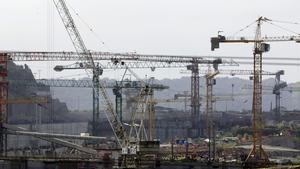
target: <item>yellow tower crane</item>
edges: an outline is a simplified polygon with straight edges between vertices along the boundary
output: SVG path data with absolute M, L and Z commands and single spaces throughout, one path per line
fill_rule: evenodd
M 259 17 L 256 21 L 256 26 L 255 37 L 253 38 L 240 37 L 236 38 L 230 38 L 220 35 L 216 37 L 211 38 L 211 50 L 218 48 L 220 43 L 254 43 L 253 58 L 253 72 L 254 70 L 253 79 L 253 96 L 252 111 L 253 119 L 252 123 L 253 131 L 253 147 L 245 161 L 245 165 L 253 167 L 254 166 L 265 166 L 269 164 L 269 159 L 267 154 L 264 150 L 262 146 L 262 129 L 263 125 L 262 114 L 262 69 L 263 65 L 262 62 L 263 56 L 262 58 L 262 53 L 270 51 L 270 45 L 265 42 L 276 42 L 291 41 L 300 42 L 300 35 L 290 36 L 284 36 L 270 37 L 266 36 L 262 37 L 261 34 L 261 27 L 263 23 L 270 23 L 274 25 L 272 20 L 265 17 Z

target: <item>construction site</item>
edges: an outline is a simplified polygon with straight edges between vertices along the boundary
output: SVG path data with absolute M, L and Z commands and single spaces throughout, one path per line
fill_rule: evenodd
M 270 8 L 261 7 L 243 20 L 225 19 L 225 16 L 244 18 L 228 12 L 233 2 L 217 2 L 225 7 L 214 14 L 219 15 L 223 12 L 224 16 L 213 16 L 199 21 L 197 35 L 186 33 L 194 31 L 193 24 L 198 15 L 197 2 L 182 6 L 176 1 L 173 5 L 157 2 L 126 2 L 90 1 L 46 0 L 42 2 L 35 0 L 29 3 L 13 0 L 0 9 L 3 21 L 0 30 L 1 39 L 0 60 L 0 169 L 141 169 L 208 169 L 212 168 L 229 169 L 254 168 L 300 168 L 300 81 L 298 73 L 300 69 L 299 45 L 300 41 L 300 18 L 287 16 L 277 20 L 278 16 L 263 16 L 257 13 Z M 109 39 L 110 31 L 115 36 L 110 41 L 121 40 L 109 49 L 103 39 Z M 161 35 L 156 35 L 168 22 L 178 21 Z M 274 8 L 292 12 L 296 4 L 285 10 L 284 5 L 275 3 Z M 31 14 L 40 18 L 41 23 L 33 23 L 38 21 L 23 20 Z M 125 46 L 137 40 L 136 49 L 141 52 L 133 51 Z M 40 34 L 45 40 L 46 48 L 38 48 Z M 195 54 L 185 47 L 199 49 L 207 54 Z M 203 44 L 194 44 L 193 38 L 203 39 Z M 137 27 L 132 32 L 141 35 L 133 36 L 125 31 Z M 19 9 L 14 11 L 9 7 L 20 3 Z M 139 21 L 126 20 L 132 16 L 140 17 Z M 95 29 L 93 22 L 99 22 L 101 29 Z M 213 8 L 216 2 L 204 4 Z M 172 33 L 181 34 L 174 38 L 170 37 Z M 183 13 L 189 13 L 196 18 L 190 18 Z M 101 21 L 101 17 L 108 18 L 109 22 Z M 208 38 L 203 38 L 201 31 L 205 32 Z M 22 17 L 23 21 L 17 21 L 17 17 Z M 23 10 L 31 5 L 32 9 Z M 212 22 L 217 17 L 221 20 Z M 153 37 L 153 42 L 146 37 Z M 113 16 L 105 16 L 108 12 Z M 98 33 L 105 34 L 101 38 Z M 103 26 L 110 23 L 111 27 Z M 179 48 L 182 42 L 185 46 Z M 149 9 L 150 15 L 145 14 Z

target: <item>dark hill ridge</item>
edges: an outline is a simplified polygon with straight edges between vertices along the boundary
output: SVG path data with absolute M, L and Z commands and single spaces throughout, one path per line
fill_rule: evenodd
M 82 118 L 74 117 L 70 114 L 66 104 L 62 102 L 58 99 L 54 99 L 53 100 L 51 96 L 51 102 L 48 104 L 21 104 L 15 105 L 17 104 L 12 104 L 8 105 L 8 119 L 9 123 L 31 123 L 36 121 L 36 112 L 41 112 L 41 120 L 43 123 L 56 122 L 68 122 L 77 121 Z M 18 98 L 26 98 L 38 95 L 46 96 L 44 95 L 50 95 L 50 86 L 44 86 L 40 87 L 30 86 L 15 84 L 12 81 L 9 85 L 8 94 L 9 99 Z M 12 80 L 16 80 L 16 79 L 20 80 L 24 79 L 33 81 L 35 80 L 31 70 L 27 65 L 21 66 L 15 64 L 10 62 L 8 66 L 8 79 Z

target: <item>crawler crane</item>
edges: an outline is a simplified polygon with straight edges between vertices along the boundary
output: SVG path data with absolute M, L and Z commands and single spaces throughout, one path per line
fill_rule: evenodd
M 113 105 L 109 99 L 103 84 L 101 82 L 99 77 L 102 73 L 103 69 L 98 65 L 95 64 L 92 55 L 86 47 L 76 26 L 64 0 L 54 0 L 55 5 L 58 11 L 66 29 L 78 54 L 82 56 L 84 61 L 83 64 L 88 66 L 83 66 L 92 69 L 93 79 L 93 86 L 95 99 L 94 99 L 94 109 L 99 110 L 99 94 L 101 93 L 104 101 L 104 105 L 106 109 L 105 113 L 110 124 L 116 137 L 117 141 L 122 149 L 121 163 L 120 168 L 138 168 L 140 162 L 136 162 L 136 159 L 145 155 L 140 153 L 149 146 L 150 142 L 140 142 L 144 140 L 139 140 L 139 137 L 135 137 L 134 143 L 130 139 L 131 134 L 127 135 L 124 127 L 113 107 Z M 152 145 L 155 152 L 157 145 L 159 148 L 159 142 L 150 145 Z M 140 125 L 141 125 L 139 129 L 141 130 L 143 120 Z M 142 94 L 140 94 L 141 98 L 145 96 Z M 141 90 L 142 93 L 146 90 Z M 132 158 L 128 158 L 129 155 Z M 86 69 L 87 71 L 90 69 Z

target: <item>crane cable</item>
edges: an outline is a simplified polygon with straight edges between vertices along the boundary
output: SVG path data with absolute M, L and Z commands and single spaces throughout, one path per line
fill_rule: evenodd
M 292 24 L 296 25 L 300 25 L 300 23 L 298 22 L 284 21 L 278 20 L 274 20 L 272 19 L 271 21 L 279 23 Z
M 296 25 L 300 25 L 300 23 L 298 22 L 285 21 L 277 20 L 269 19 L 271 20 L 264 21 L 274 26 L 284 30 L 295 34 L 300 35 L 300 34 L 294 31 L 283 27 L 274 23 L 275 22 L 280 23 L 291 24 Z M 233 37 L 239 33 L 247 29 L 257 22 L 257 20 L 255 20 L 255 21 L 246 26 L 232 34 L 231 36 Z
M 264 21 L 267 23 L 271 25 L 273 25 L 273 26 L 286 31 L 294 34 L 300 35 L 300 33 L 294 31 L 287 28 L 283 27 L 279 25 L 269 21 Z
M 240 29 L 231 35 L 233 37 L 239 33 L 247 29 L 256 23 L 257 22 L 255 19 L 255 21 Z
M 99 42 L 101 45 L 109 51 L 111 51 L 108 46 L 102 39 L 99 34 L 95 32 L 93 28 L 85 21 L 73 7 L 66 1 L 66 3 L 71 9 L 74 13 L 79 19 L 88 29 L 94 36 Z

